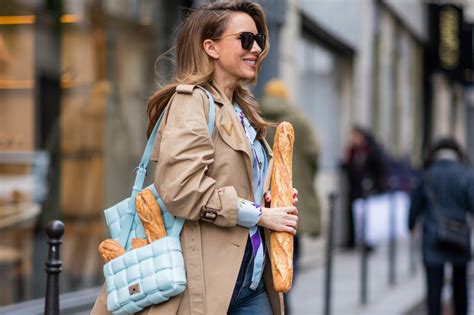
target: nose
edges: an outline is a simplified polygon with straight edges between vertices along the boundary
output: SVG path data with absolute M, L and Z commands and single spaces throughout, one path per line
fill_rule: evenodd
M 260 46 L 258 45 L 256 40 L 255 39 L 252 45 L 252 47 L 250 51 L 250 52 L 258 55 L 260 54 L 262 50 Z

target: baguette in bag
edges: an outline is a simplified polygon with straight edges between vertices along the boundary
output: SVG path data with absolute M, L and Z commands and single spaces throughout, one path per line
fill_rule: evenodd
M 167 235 L 160 207 L 153 194 L 149 189 L 146 189 L 139 193 L 138 193 L 135 199 L 136 211 L 143 225 L 145 234 L 148 239 L 132 238 L 132 249 L 136 249 L 144 246 Z M 107 262 L 125 253 L 125 249 L 117 242 L 111 239 L 107 239 L 100 243 L 98 250 L 105 262 Z

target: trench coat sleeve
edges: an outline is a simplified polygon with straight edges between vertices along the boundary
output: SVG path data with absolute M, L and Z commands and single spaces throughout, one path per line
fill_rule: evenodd
M 213 165 L 215 151 L 211 137 L 208 132 L 207 122 L 207 115 L 209 108 L 209 100 L 201 89 L 194 89 L 193 94 L 177 93 L 169 107 L 165 122 L 161 131 L 161 140 L 159 144 L 159 157 L 156 169 L 155 185 L 169 212 L 174 215 L 189 220 L 197 220 L 202 219 L 210 221 L 219 226 L 226 227 L 235 226 L 237 220 L 238 198 L 236 190 L 233 186 L 221 187 L 216 187 L 216 181 L 208 175 L 209 169 Z

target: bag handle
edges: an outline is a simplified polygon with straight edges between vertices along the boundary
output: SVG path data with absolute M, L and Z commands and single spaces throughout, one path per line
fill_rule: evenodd
M 147 168 L 152 152 L 158 129 L 165 111 L 163 111 L 156 123 L 148 140 L 140 162 L 136 169 L 136 176 L 132 190 L 131 196 L 129 200 L 130 204 L 127 210 L 128 220 L 124 220 L 125 222 L 124 226 L 122 227 L 120 235 L 118 239 L 118 243 L 125 247 L 128 241 L 134 221 L 139 219 L 136 214 L 135 203 L 135 198 L 139 192 L 143 189 L 143 184 L 146 176 Z M 195 86 L 202 89 L 207 95 L 209 99 L 209 107 L 208 130 L 210 136 L 212 136 L 215 122 L 215 112 L 214 99 L 211 93 L 202 87 L 200 86 Z M 172 229 L 172 235 L 178 237 L 184 224 L 184 219 L 176 217 L 176 219 Z M 156 195 L 159 197 L 158 192 Z

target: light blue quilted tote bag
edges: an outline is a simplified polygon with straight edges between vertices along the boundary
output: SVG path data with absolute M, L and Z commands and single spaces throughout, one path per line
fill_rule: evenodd
M 122 245 L 128 252 L 106 263 L 103 269 L 107 290 L 107 309 L 114 314 L 132 314 L 138 312 L 151 305 L 159 304 L 184 291 L 186 284 L 184 261 L 180 241 L 180 233 L 184 223 L 184 219 L 175 217 L 168 212 L 165 205 L 156 190 L 153 184 L 147 187 L 153 192 L 159 204 L 163 214 L 163 218 L 168 235 L 143 247 L 131 250 L 131 238 L 146 238 L 143 227 L 135 210 L 135 197 L 142 190 L 147 168 L 151 155 L 158 128 L 163 116 L 162 112 L 149 138 L 140 163 L 136 170 L 136 176 L 131 196 L 104 211 L 106 221 L 112 238 Z M 209 108 L 208 131 L 212 135 L 215 117 L 214 99 L 208 91 L 202 88 L 209 97 Z

